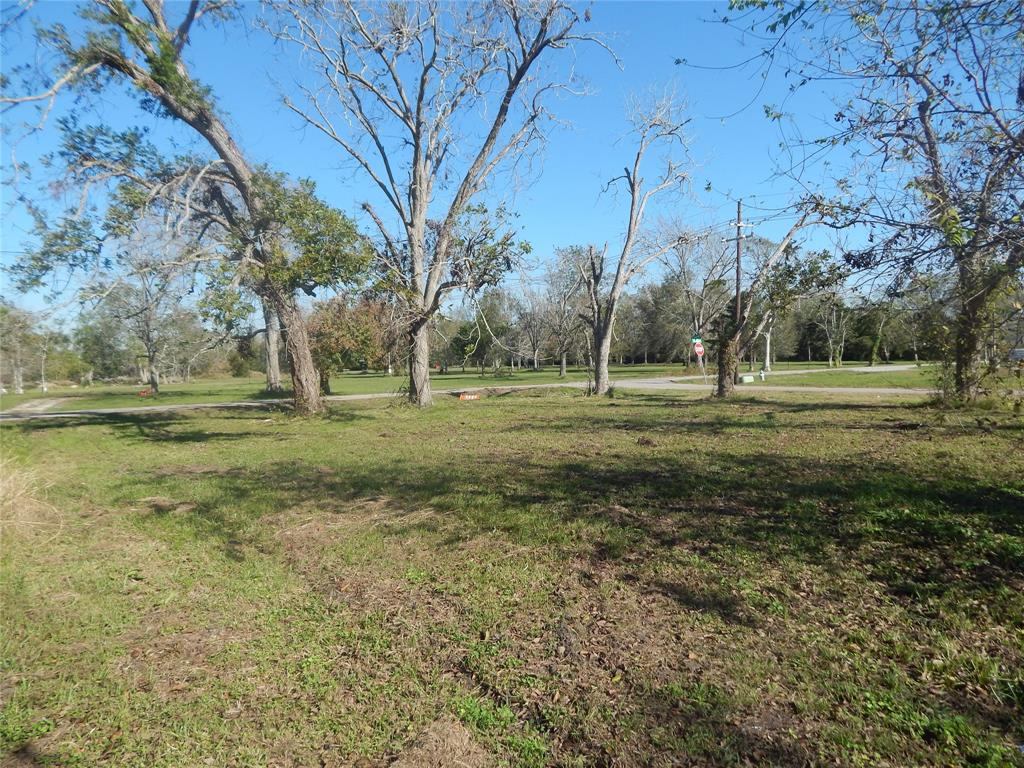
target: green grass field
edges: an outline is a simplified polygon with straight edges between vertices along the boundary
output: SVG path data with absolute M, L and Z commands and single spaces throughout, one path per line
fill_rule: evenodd
M 0 396 L 0 411 L 20 409 L 34 401 L 55 400 L 59 402 L 41 410 L 54 411 L 128 407 L 161 404 L 171 405 L 264 400 L 271 396 L 264 392 L 262 378 L 254 373 L 247 378 L 197 379 L 187 383 L 167 382 L 157 397 L 141 397 L 138 392 L 146 388 L 142 385 L 97 385 L 90 387 L 53 387 L 45 394 L 36 389 L 22 395 L 8 394 Z M 463 374 L 458 368 L 447 374 L 434 374 L 431 381 L 436 389 L 443 389 L 556 383 L 560 381 L 556 368 L 548 367 L 538 372 L 526 370 L 510 373 L 507 368 L 499 376 L 487 371 L 483 376 L 471 370 Z M 378 373 L 349 372 L 331 379 L 332 393 L 337 395 L 397 393 L 408 384 L 403 376 L 388 376 Z M 678 364 L 636 364 L 610 367 L 612 379 L 665 376 L 694 376 L 699 369 Z M 787 362 L 776 364 L 776 371 L 825 367 L 821 362 Z M 586 369 L 570 369 L 567 381 L 586 381 Z M 855 379 L 856 384 L 836 384 L 836 386 L 888 386 Z M 795 377 L 786 377 L 785 381 L 795 383 Z M 288 397 L 288 392 L 275 397 Z
M 266 399 L 270 397 L 286 397 L 290 394 L 271 396 L 263 391 L 263 379 L 255 374 L 247 378 L 211 379 L 197 379 L 187 383 L 166 383 L 157 397 L 140 397 L 141 385 L 99 385 L 88 388 L 53 388 L 45 395 L 37 390 L 23 395 L 4 395 L 0 400 L 0 410 L 12 410 L 39 398 L 60 398 L 64 400 L 56 410 L 127 407 L 139 405 L 203 403 L 216 403 Z M 549 367 L 539 372 L 525 370 L 511 374 L 508 370 L 496 376 L 489 371 L 482 376 L 471 369 L 464 373 L 455 368 L 448 374 L 432 374 L 432 384 L 438 389 L 559 382 L 558 369 Z M 389 376 L 379 373 L 348 372 L 331 379 L 332 393 L 338 395 L 355 394 L 396 393 L 408 384 L 404 376 Z M 628 377 L 682 375 L 688 372 L 682 365 L 613 366 L 614 375 L 621 378 Z M 586 381 L 586 370 L 572 369 L 566 378 L 570 381 Z
M 852 388 L 871 387 L 925 389 L 936 389 L 938 385 L 938 369 L 933 366 L 925 366 L 911 370 L 887 371 L 884 365 L 870 371 L 847 371 L 841 368 L 826 372 L 777 376 L 768 373 L 765 381 L 755 378 L 755 384 L 783 386 L 848 387 Z
M 12 765 L 111 766 L 385 766 L 404 754 L 428 726 L 467 734 L 474 750 L 463 764 L 523 766 L 815 765 L 876 766 L 1024 766 L 1024 477 L 1024 420 L 1006 413 L 966 414 L 842 394 L 811 403 L 789 392 L 720 402 L 697 397 L 623 393 L 601 400 L 562 390 L 519 393 L 467 403 L 444 397 L 428 412 L 384 402 L 346 402 L 322 418 L 302 421 L 283 411 L 137 414 L 2 425 L 4 473 L 0 592 L 0 751 Z

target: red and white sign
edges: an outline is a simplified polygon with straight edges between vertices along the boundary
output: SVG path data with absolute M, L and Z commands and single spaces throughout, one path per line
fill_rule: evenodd
M 705 351 L 703 344 L 699 341 L 694 344 L 694 353 L 699 357 L 703 357 Z

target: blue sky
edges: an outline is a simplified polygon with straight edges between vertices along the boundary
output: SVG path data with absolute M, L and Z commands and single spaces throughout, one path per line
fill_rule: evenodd
M 627 137 L 626 106 L 629 96 L 672 89 L 686 106 L 693 183 L 689 194 L 660 206 L 650 216 L 673 215 L 697 227 L 724 223 L 735 216 L 735 198 L 744 197 L 748 219 L 757 222 L 756 233 L 780 238 L 791 220 L 771 213 L 794 198 L 795 184 L 775 176 L 781 137 L 778 127 L 765 118 L 762 105 L 786 100 L 788 84 L 776 69 L 764 84 L 758 66 L 724 69 L 757 54 L 762 42 L 714 19 L 728 9 L 724 2 L 596 2 L 587 31 L 603 33 L 622 64 L 594 46 L 580 48 L 574 67 L 589 85 L 590 95 L 558 102 L 558 117 L 571 125 L 552 130 L 540 169 L 529 186 L 517 190 L 511 199 L 523 237 L 533 245 L 536 259 L 544 259 L 558 246 L 589 242 L 617 244 L 624 228 L 627 200 L 600 190 L 628 162 L 632 149 Z M 289 88 L 288 61 L 293 52 L 276 45 L 264 33 L 234 29 L 231 34 L 210 28 L 193 35 L 189 56 L 195 75 L 211 86 L 243 147 L 252 158 L 296 177 L 314 178 L 323 199 L 353 214 L 361 201 L 374 198 L 373 191 L 330 142 L 301 123 L 281 105 L 280 90 Z M 188 141 L 188 133 L 140 110 L 134 99 L 122 93 L 110 93 L 84 119 L 98 119 L 118 128 L 134 125 L 149 127 L 158 146 L 169 140 Z M 6 265 L 27 242 L 28 218 L 12 201 L 11 189 L 4 187 L 2 260 Z M 811 88 L 788 102 L 787 109 L 800 113 L 800 127 L 807 135 L 825 131 L 817 126 L 832 114 L 829 94 Z M 45 130 L 18 143 L 18 159 L 31 162 L 55 145 L 55 117 L 74 108 L 68 99 L 60 101 Z M 36 6 L 43 19 L 74 25 L 74 3 L 52 0 Z M 5 40 L 3 71 L 34 53 L 29 38 Z M 18 302 L 38 309 L 46 300 L 29 295 Z M 7 129 L 23 118 L 15 110 L 3 116 Z M 825 245 L 824 234 L 811 235 L 814 245 Z M 4 146 L 4 163 L 9 164 L 10 143 Z M 805 180 L 813 186 L 821 182 L 811 173 Z M 675 64 L 680 58 L 695 66 Z M 4 295 L 12 294 L 5 280 Z

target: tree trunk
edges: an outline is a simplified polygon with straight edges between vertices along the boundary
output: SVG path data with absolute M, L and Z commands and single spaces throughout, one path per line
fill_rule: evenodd
M 275 310 L 285 327 L 286 348 L 291 360 L 291 372 L 293 388 L 294 406 L 296 413 L 303 415 L 314 414 L 322 411 L 324 407 L 320 394 L 320 380 L 312 356 L 305 322 L 294 296 L 275 294 L 274 299 Z
M 718 367 L 716 397 L 726 397 L 734 391 L 738 365 L 738 339 L 728 338 L 719 344 L 717 362 Z
M 153 394 L 159 394 L 160 378 L 155 359 L 154 357 L 149 357 L 147 361 L 149 386 Z
M 16 361 L 13 368 L 13 385 L 15 394 L 24 394 L 24 378 L 23 369 L 20 361 Z
M 320 395 L 331 395 L 330 379 L 329 372 L 323 369 L 318 370 L 320 386 Z
M 540 371 L 539 358 L 539 349 L 535 349 L 533 353 L 533 371 Z
M 880 322 L 873 340 L 870 352 L 869 366 L 873 367 L 881 362 L 879 351 L 882 345 L 884 321 Z
M 954 394 L 957 399 L 967 401 L 975 399 L 980 393 L 982 375 L 981 344 L 979 329 L 980 314 L 977 302 L 969 301 L 963 303 L 957 318 L 954 343 Z
M 410 378 L 409 395 L 409 402 L 422 407 L 432 406 L 432 398 L 429 375 L 429 332 L 427 322 L 423 320 L 411 327 L 410 334 L 410 353 L 409 374 Z
M 611 341 L 611 328 L 594 331 L 594 368 L 595 394 L 600 396 L 607 394 L 610 386 L 608 366 L 609 362 Z
M 767 372 L 771 372 L 772 360 L 772 351 L 771 347 L 772 331 L 770 327 L 765 334 L 765 352 L 763 369 Z
M 280 367 L 280 321 L 276 312 L 268 301 L 261 299 L 265 324 L 266 391 L 272 393 L 278 393 L 282 391 Z
M 567 355 L 565 351 L 562 351 L 560 358 L 559 378 L 565 378 L 567 374 Z

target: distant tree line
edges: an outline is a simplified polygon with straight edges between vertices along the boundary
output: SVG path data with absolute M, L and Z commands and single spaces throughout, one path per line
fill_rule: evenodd
M 662 217 L 692 178 L 683 110 L 673 95 L 631 100 L 625 109 L 629 136 L 609 151 L 619 172 L 603 186 L 620 191 L 621 238 L 603 243 L 569 231 L 539 277 L 527 260 L 533 250 L 509 206 L 517 167 L 537 154 L 557 122 L 555 94 L 577 92 L 573 62 L 579 55 L 606 55 L 610 43 L 592 26 L 600 12 L 559 0 L 461 3 L 267 2 L 251 12 L 224 0 L 172 4 L 82 0 L 74 24 L 52 23 L 30 2 L 4 18 L 5 33 L 33 33 L 39 50 L 7 68 L 0 82 L 0 106 L 26 115 L 21 130 L 51 132 L 56 148 L 36 165 L 5 167 L 10 182 L 40 170 L 53 177 L 16 196 L 35 221 L 31 241 L 10 271 L 17 288 L 74 295 L 86 310 L 67 336 L 48 323 L 5 307 L 3 376 L 15 390 L 72 353 L 80 362 L 79 377 L 137 376 L 156 392 L 167 377 L 189 378 L 221 360 L 236 373 L 261 367 L 268 391 L 280 392 L 287 372 L 297 413 L 318 413 L 332 373 L 354 366 L 404 372 L 410 403 L 431 405 L 430 369 L 586 365 L 595 395 L 610 390 L 610 361 L 692 361 L 692 338 L 704 339 L 720 396 L 730 395 L 741 365 L 804 356 L 828 361 L 938 358 L 946 364 L 946 394 L 965 402 L 986 393 L 988 378 L 1019 344 L 1024 241 L 1024 84 L 1021 79 L 1024 13 L 1020 3 L 925 2 L 732 0 L 743 21 L 775 40 L 763 61 L 788 56 L 794 91 L 819 80 L 845 83 L 824 136 L 787 138 L 809 158 L 830 157 L 825 181 L 794 168 L 801 192 L 784 206 L 792 226 L 777 241 L 748 237 L 738 280 L 720 232 L 692 230 Z M 347 213 L 323 198 L 313 183 L 252 159 L 205 75 L 191 32 L 204 25 L 268 35 L 295 64 L 294 86 L 279 97 L 298 122 L 324 136 L 374 196 Z M 800 241 L 811 227 L 851 233 L 857 245 L 841 252 L 809 251 Z M 137 98 L 139 114 L 114 127 L 106 96 L 119 87 Z M 129 123 L 144 113 L 167 129 L 150 133 Z M 71 97 L 75 111 L 51 118 L 56 100 Z M 534 289 L 509 290 L 508 276 L 519 272 Z M 865 274 L 877 277 L 878 290 L 855 292 Z M 785 125 L 785 113 L 766 104 L 766 118 Z

